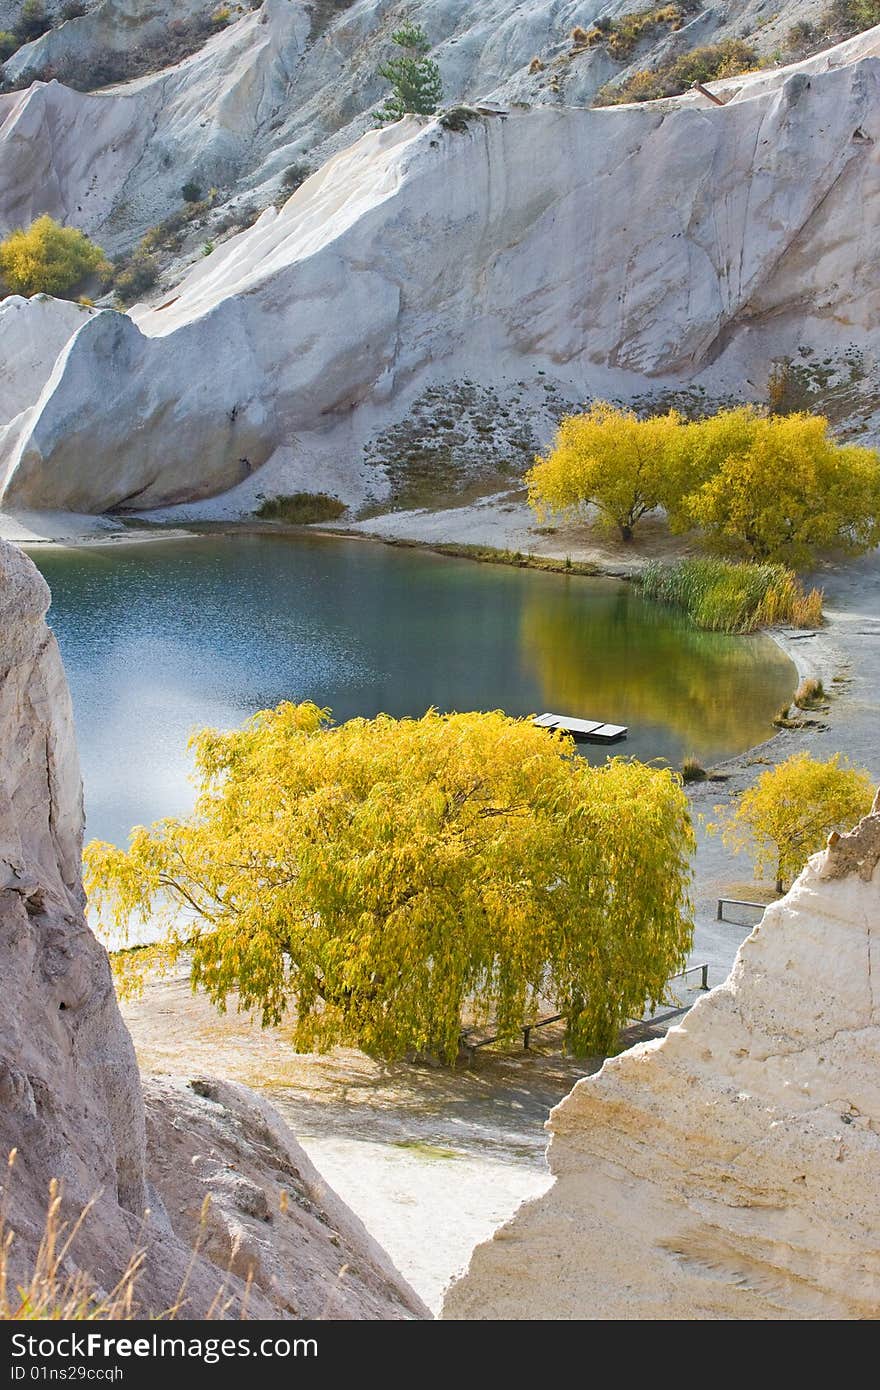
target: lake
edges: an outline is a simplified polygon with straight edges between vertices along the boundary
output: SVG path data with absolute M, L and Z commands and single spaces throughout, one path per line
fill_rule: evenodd
M 313 700 L 342 721 L 356 715 L 420 715 L 432 705 L 442 710 L 503 709 L 514 716 L 553 711 L 630 725 L 630 737 L 611 752 L 678 763 L 689 753 L 710 764 L 770 737 L 773 713 L 791 698 L 796 682 L 795 668 L 768 637 L 737 638 L 697 631 L 675 611 L 647 602 L 627 583 L 494 566 L 361 540 L 315 536 L 239 535 L 31 551 L 54 592 L 49 620 L 57 635 L 72 691 L 85 789 L 87 835 L 124 844 L 131 826 L 187 811 L 192 802 L 187 736 L 200 726 L 234 727 L 255 711 L 285 701 Z M 608 750 L 581 746 L 592 761 L 604 759 Z

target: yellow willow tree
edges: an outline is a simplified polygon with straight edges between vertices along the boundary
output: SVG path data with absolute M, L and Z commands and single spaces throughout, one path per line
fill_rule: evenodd
M 755 877 L 759 879 L 768 866 L 774 868 L 776 892 L 782 892 L 786 882 L 790 883 L 803 867 L 808 857 L 823 848 L 830 832 L 848 829 L 871 810 L 874 793 L 873 782 L 867 771 L 851 767 L 838 753 L 825 762 L 801 752 L 763 773 L 732 807 L 726 808 L 715 829 L 721 829 L 724 843 L 736 853 L 748 850 L 753 856 Z
M 646 513 L 666 503 L 671 481 L 677 474 L 676 463 L 682 431 L 682 417 L 674 411 L 640 421 L 634 414 L 598 400 L 586 414 L 567 417 L 560 423 L 552 451 L 545 457 L 539 457 L 527 476 L 530 503 L 541 519 L 555 513 L 577 516 L 591 506 L 597 510 L 600 522 L 606 529 L 618 530 L 623 541 L 631 541 L 637 524 Z
M 619 758 L 595 769 L 576 756 L 570 740 L 498 713 L 441 715 L 431 711 L 419 720 L 357 719 L 336 727 L 315 705 L 281 704 L 231 734 L 205 730 L 193 739 L 200 790 L 193 816 L 134 830 L 128 852 L 95 841 L 86 849 L 87 885 L 93 907 L 120 926 L 137 914 L 189 912 L 188 928 L 171 927 L 163 949 L 174 956 L 186 934 L 194 982 L 222 1009 L 234 991 L 242 1008 L 260 1010 L 264 1025 L 277 1023 L 290 1009 L 295 1046 L 305 1050 L 349 1043 L 385 1059 L 422 1051 L 454 1062 L 462 1022 L 492 1022 L 505 1039 L 547 1007 L 568 1017 L 568 1046 L 579 1053 L 609 1051 L 623 1022 L 662 998 L 666 979 L 682 966 L 692 937 L 688 892 L 693 839 L 686 798 L 674 773 Z
M 698 525 L 719 547 L 753 560 L 780 562 L 795 566 L 810 566 L 820 552 L 836 550 L 856 556 L 880 543 L 880 455 L 870 448 L 837 444 L 829 434 L 828 420 L 808 413 L 766 417 L 745 407 L 687 427 L 688 448 L 716 466 L 697 469 L 706 479 L 672 509 L 677 525 Z

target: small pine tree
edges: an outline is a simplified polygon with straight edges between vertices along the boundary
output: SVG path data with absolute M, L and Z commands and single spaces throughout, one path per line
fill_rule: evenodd
M 408 113 L 431 115 L 435 113 L 442 98 L 442 79 L 438 65 L 426 55 L 430 52 L 430 41 L 421 26 L 406 24 L 391 35 L 392 41 L 401 51 L 400 56 L 389 59 L 378 70 L 378 75 L 391 84 L 392 91 L 374 115 L 376 125 L 384 125 L 398 120 Z

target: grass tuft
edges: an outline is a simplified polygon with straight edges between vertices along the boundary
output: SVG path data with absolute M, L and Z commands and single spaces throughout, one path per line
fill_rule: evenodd
M 822 624 L 822 591 L 814 588 L 807 593 L 796 575 L 782 564 L 737 563 L 713 558 L 697 558 L 666 564 L 651 562 L 642 573 L 639 582 L 644 596 L 683 609 L 697 626 L 708 630 L 739 634 L 753 632 L 763 627 L 785 624 L 797 627 L 816 627 Z
M 689 783 L 698 782 L 706 780 L 708 774 L 695 756 L 689 755 L 683 759 L 681 767 L 681 774 L 682 780 L 685 784 Z
M 802 679 L 794 695 L 794 703 L 800 709 L 810 709 L 825 702 L 827 697 L 822 680 L 812 676 Z
M 254 514 L 263 520 L 277 520 L 297 525 L 308 525 L 336 520 L 346 511 L 346 505 L 339 499 L 324 493 L 299 492 L 289 495 L 281 495 L 266 499 Z

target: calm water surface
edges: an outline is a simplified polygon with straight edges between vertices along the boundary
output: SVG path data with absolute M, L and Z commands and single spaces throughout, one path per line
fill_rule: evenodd
M 514 716 L 549 710 L 630 725 L 630 738 L 612 751 L 678 763 L 690 752 L 705 762 L 718 761 L 770 736 L 772 714 L 793 693 L 794 667 L 767 638 L 733 638 L 698 632 L 671 610 L 645 602 L 625 583 L 491 566 L 355 540 L 241 535 L 33 553 L 53 592 L 51 615 L 71 685 L 85 785 L 87 835 L 124 843 L 131 826 L 186 811 L 192 803 L 187 737 L 198 726 L 234 727 L 256 710 L 287 700 L 313 700 L 342 720 L 357 715 L 420 715 L 431 705 L 443 710 L 503 709 Z M 587 749 L 590 758 L 603 759 L 606 750 Z

